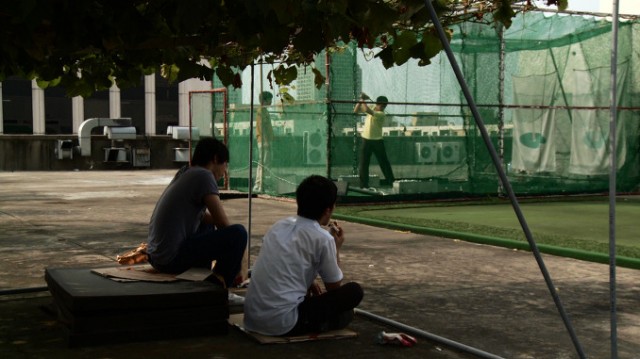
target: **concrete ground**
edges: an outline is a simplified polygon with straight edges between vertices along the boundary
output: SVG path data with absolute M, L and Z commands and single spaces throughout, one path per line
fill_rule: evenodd
M 293 344 L 260 345 L 233 327 L 226 336 L 195 338 L 75 348 L 67 348 L 58 323 L 49 310 L 52 300 L 46 291 L 15 294 L 22 288 L 44 288 L 43 270 L 48 267 L 92 267 L 115 263 L 115 257 L 145 241 L 148 221 L 155 202 L 175 171 L 133 171 L 47 172 L 0 172 L 0 352 L 2 358 L 168 357 L 201 358 L 287 357 L 298 358 L 342 357 L 427 358 L 472 358 L 484 355 L 509 358 L 575 358 L 579 357 L 531 253 L 468 243 L 461 241 L 382 229 L 354 223 L 342 223 L 347 237 L 341 256 L 346 279 L 361 282 L 366 292 L 359 309 L 478 350 L 475 355 L 442 342 L 421 337 L 417 346 L 410 348 L 376 344 L 375 339 L 377 332 L 401 330 L 359 314 L 350 327 L 359 333 L 358 338 Z M 610 330 L 609 266 L 545 255 L 544 260 L 586 355 L 590 358 L 611 358 Z M 640 271 L 617 268 L 617 350 L 620 358 L 637 358 L 640 352 Z M 294 202 L 256 197 L 251 210 L 251 261 L 257 256 L 263 234 L 275 220 L 296 212 Z M 248 225 L 249 201 L 245 198 L 226 198 L 224 204 L 232 221 Z

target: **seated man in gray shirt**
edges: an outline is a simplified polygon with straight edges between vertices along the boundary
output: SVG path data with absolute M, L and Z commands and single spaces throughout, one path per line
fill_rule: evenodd
M 242 259 L 247 243 L 247 232 L 243 225 L 230 223 L 222 206 L 217 183 L 225 175 L 228 166 L 229 154 L 227 147 L 220 141 L 214 138 L 203 138 L 198 143 L 195 149 L 190 167 L 178 173 L 160 197 L 150 219 L 147 250 L 150 264 L 156 269 L 165 273 L 181 273 L 193 267 L 212 269 L 212 261 L 216 261 L 213 273 L 220 283 L 227 287 L 231 286 L 240 270 Z

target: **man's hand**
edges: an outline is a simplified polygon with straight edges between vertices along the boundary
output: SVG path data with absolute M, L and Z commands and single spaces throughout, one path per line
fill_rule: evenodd
M 353 113 L 357 113 L 355 114 L 362 112 L 361 109 L 360 109 L 363 104 L 363 103 L 361 100 L 360 102 L 356 103 L 355 107 L 354 105 Z
M 316 282 L 314 282 L 310 287 L 308 290 L 307 295 L 309 297 L 318 296 L 322 294 L 322 289 L 320 285 Z
M 341 250 L 340 249 L 344 241 L 344 232 L 341 226 L 338 225 L 337 221 L 331 221 L 328 226 L 329 226 L 329 231 L 330 233 L 333 237 L 335 241 L 337 250 Z

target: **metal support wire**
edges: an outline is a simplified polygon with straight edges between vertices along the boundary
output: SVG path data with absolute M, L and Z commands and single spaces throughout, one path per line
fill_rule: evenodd
M 437 16 L 431 0 L 425 0 L 425 4 L 453 70 L 459 83 L 485 143 L 488 149 L 499 176 L 506 191 L 510 199 L 516 215 L 522 228 L 528 242 L 531 250 L 538 264 L 546 283 L 578 354 L 580 358 L 586 358 L 585 354 L 558 294 L 542 258 L 539 250 L 525 219 L 509 181 L 504 170 L 500 164 L 500 160 L 491 140 L 463 76 L 455 58 L 442 26 Z
M 515 109 L 545 109 L 568 110 L 610 110 L 610 106 L 571 106 L 549 105 L 521 105 L 499 104 L 475 104 L 476 108 L 492 108 Z M 423 102 L 397 102 L 389 101 L 388 105 L 400 105 L 423 106 L 459 107 L 466 107 L 466 104 L 454 103 Z M 640 110 L 640 107 L 632 106 L 618 106 L 618 110 L 636 111 Z M 358 101 L 350 100 L 343 100 L 333 99 L 332 102 L 336 104 L 345 103 L 354 104 Z M 415 115 L 407 115 L 411 117 Z
M 609 145 L 610 151 L 609 202 L 609 256 L 610 278 L 609 282 L 610 286 L 610 325 L 611 359 L 618 359 L 617 344 L 616 283 L 616 233 L 615 229 L 616 221 L 616 201 L 617 141 L 617 55 L 619 4 L 617 0 L 613 0 L 612 39 L 611 62 L 611 97 Z

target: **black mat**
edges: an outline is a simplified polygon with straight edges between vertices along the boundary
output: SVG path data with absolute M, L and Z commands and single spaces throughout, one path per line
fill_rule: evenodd
M 113 281 L 90 272 L 90 268 L 46 268 L 45 273 L 45 280 L 51 293 L 74 313 L 89 311 L 116 309 L 128 310 L 135 309 L 164 309 L 173 307 L 227 305 L 227 290 L 208 282 L 177 281 L 168 283 L 148 282 L 132 282 L 124 283 Z
M 70 346 L 109 344 L 118 342 L 163 339 L 201 335 L 219 335 L 228 333 L 227 319 L 229 314 L 227 289 L 208 282 L 179 281 L 171 282 L 116 282 L 91 272 L 91 268 L 47 268 L 45 272 L 45 279 L 58 311 L 58 318 L 64 325 L 66 337 Z

